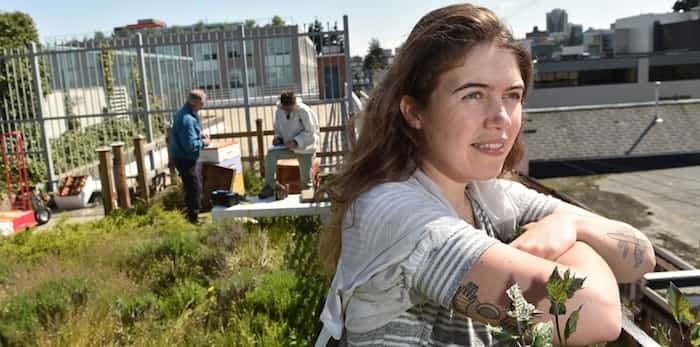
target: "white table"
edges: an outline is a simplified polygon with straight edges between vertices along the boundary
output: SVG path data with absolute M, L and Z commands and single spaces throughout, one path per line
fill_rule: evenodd
M 249 203 L 243 203 L 229 207 L 214 206 L 212 209 L 212 220 L 216 222 L 226 218 L 241 217 L 247 217 L 251 218 L 262 217 L 294 216 L 313 215 L 320 215 L 323 219 L 330 213 L 330 202 L 322 202 L 302 203 L 300 200 L 300 194 L 290 194 L 286 199 L 277 201 L 272 197 L 261 200 L 256 197 L 248 197 Z

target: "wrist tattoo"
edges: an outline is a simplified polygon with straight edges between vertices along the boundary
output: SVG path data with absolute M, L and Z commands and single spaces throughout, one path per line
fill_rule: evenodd
M 636 236 L 634 232 L 627 230 L 621 229 L 617 231 L 606 233 L 609 237 L 618 241 L 618 247 L 622 252 L 622 257 L 625 258 L 630 254 L 630 249 L 632 252 L 632 258 L 635 268 L 640 266 L 644 260 L 644 252 L 648 246 L 646 242 L 640 238 Z
M 491 304 L 479 302 L 476 294 L 479 288 L 476 284 L 470 282 L 466 284 L 461 284 L 457 291 L 454 301 L 456 307 L 464 312 L 468 315 L 478 315 L 477 320 L 500 321 L 503 315 L 497 306 Z

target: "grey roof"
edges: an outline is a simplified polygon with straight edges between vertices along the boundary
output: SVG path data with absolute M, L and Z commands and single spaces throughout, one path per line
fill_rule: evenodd
M 527 149 L 527 156 L 531 160 L 591 159 L 688 153 L 700 153 L 700 100 L 689 100 L 681 102 L 661 102 L 658 107 L 659 117 L 663 119 L 662 123 L 654 122 L 655 108 L 653 104 L 619 105 L 532 110 L 528 112 L 523 125 L 524 132 L 523 136 Z

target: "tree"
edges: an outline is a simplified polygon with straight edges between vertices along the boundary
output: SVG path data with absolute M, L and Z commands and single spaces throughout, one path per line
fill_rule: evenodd
M 33 96 L 32 71 L 29 59 L 24 57 L 3 57 L 3 50 L 14 50 L 22 55 L 28 52 L 27 47 L 32 42 L 39 43 L 39 35 L 33 20 L 29 15 L 21 12 L 0 12 L 0 120 L 36 119 L 36 107 Z M 37 122 L 25 122 L 21 123 L 10 123 L 6 129 L 19 129 L 25 137 L 26 151 L 39 151 L 41 136 Z M 29 178 L 32 184 L 45 180 L 45 171 L 43 163 L 31 155 L 28 159 Z M 46 57 L 44 55 L 40 60 L 40 77 L 44 95 L 49 94 L 50 76 L 50 71 L 47 67 Z M 26 98 L 18 98 L 17 95 L 26 95 Z
M 379 43 L 378 39 L 374 38 L 369 43 L 368 53 L 365 57 L 363 67 L 365 71 L 369 71 L 371 76 L 371 71 L 381 70 L 387 68 L 388 64 L 388 59 Z
M 97 42 L 101 42 L 105 40 L 106 40 L 106 36 L 102 32 L 96 31 L 94 34 L 93 39 Z
M 246 21 L 245 19 L 244 25 L 246 29 L 250 29 L 254 28 L 258 26 L 255 20 L 253 19 L 247 19 Z
M 678 12 L 682 11 L 685 12 L 689 11 L 693 8 L 699 6 L 700 6 L 700 0 L 679 0 L 674 3 L 674 4 L 672 8 L 674 12 Z
M 21 110 L 33 110 L 34 106 L 19 98 L 10 96 L 15 95 L 32 95 L 31 88 L 32 75 L 30 63 L 27 58 L 0 58 L 0 103 L 8 106 L 4 109 L 0 109 L 0 118 L 4 120 L 19 118 Z M 39 35 L 32 18 L 27 14 L 20 12 L 12 12 L 10 13 L 0 13 L 0 53 L 3 49 L 14 50 L 19 50 L 23 53 L 29 52 L 25 50 L 31 42 L 39 42 Z M 42 81 L 45 93 L 48 85 L 47 81 Z M 41 69 L 45 80 L 48 69 Z M 24 115 L 24 117 L 33 117 L 33 111 L 31 115 Z
M 27 14 L 20 12 L 0 12 L 0 106 L 0 120 L 8 120 L 22 118 L 35 118 L 36 106 L 33 102 L 33 97 L 32 71 L 29 59 L 24 57 L 14 57 L 6 58 L 1 55 L 3 50 L 14 50 L 20 54 L 28 53 L 27 48 L 31 42 L 37 43 L 37 47 L 40 48 L 38 31 L 32 18 Z M 48 66 L 47 58 L 44 56 L 40 58 L 40 76 L 44 96 L 49 93 L 51 75 Z M 17 95 L 26 95 L 26 98 L 12 97 Z M 24 110 L 29 111 L 25 115 Z
M 276 15 L 272 18 L 271 23 L 271 25 L 274 26 L 283 26 L 286 24 L 284 20 L 280 16 Z

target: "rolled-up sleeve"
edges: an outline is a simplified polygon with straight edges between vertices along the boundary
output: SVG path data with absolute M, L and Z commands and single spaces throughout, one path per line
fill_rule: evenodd
M 407 261 L 406 277 L 411 279 L 412 288 L 430 300 L 446 308 L 450 308 L 454 296 L 461 282 L 473 265 L 489 247 L 499 241 L 488 236 L 485 231 L 473 227 L 462 220 L 452 217 L 446 217 L 437 220 L 425 226 L 430 229 L 428 235 L 443 234 L 440 239 L 430 238 L 426 240 L 422 240 L 420 245 Z M 414 267 L 414 272 L 410 273 Z

